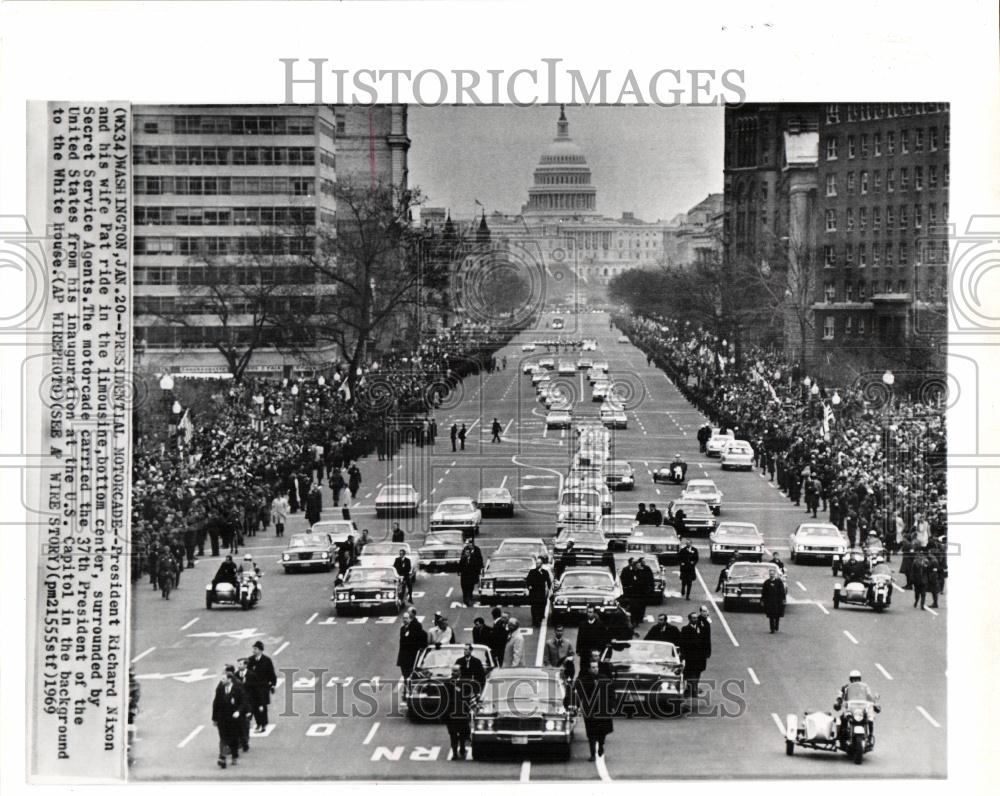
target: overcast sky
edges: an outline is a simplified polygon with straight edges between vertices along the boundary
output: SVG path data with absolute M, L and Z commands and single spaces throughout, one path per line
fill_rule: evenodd
M 723 191 L 723 111 L 721 107 L 567 107 L 571 138 L 583 148 L 597 189 L 597 210 L 612 218 L 630 210 L 645 221 L 666 220 L 698 203 L 709 193 Z M 527 190 L 541 153 L 555 135 L 559 107 L 409 107 L 410 183 L 423 189 L 429 206 L 445 206 L 460 216 L 469 216 L 475 209 L 476 198 L 490 211 L 517 213 L 527 200 Z

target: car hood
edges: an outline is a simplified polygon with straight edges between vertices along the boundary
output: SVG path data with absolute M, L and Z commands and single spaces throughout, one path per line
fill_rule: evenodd
M 650 662 L 635 662 L 631 663 L 611 663 L 612 673 L 618 676 L 673 676 L 679 674 L 683 664 L 674 664 Z
M 565 717 L 568 713 L 563 705 L 553 702 L 527 698 L 517 700 L 513 704 L 488 702 L 482 703 L 477 711 L 477 715 L 495 717 L 501 716 L 506 717 L 526 718 L 549 717 Z
M 397 556 L 383 555 L 375 555 L 363 556 L 358 560 L 366 566 L 381 567 L 393 567 Z
M 388 579 L 384 580 L 359 582 L 347 584 L 338 584 L 335 588 L 339 591 L 351 591 L 355 589 L 370 590 L 395 590 L 396 584 L 391 580 Z
M 329 552 L 329 545 L 305 545 L 301 546 L 289 547 L 284 550 L 285 553 L 318 552 Z

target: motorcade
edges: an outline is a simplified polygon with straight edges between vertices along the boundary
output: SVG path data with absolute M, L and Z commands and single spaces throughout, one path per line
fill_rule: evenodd
M 627 460 L 619 459 L 612 459 L 607 462 L 604 467 L 604 472 L 605 482 L 610 489 L 617 490 L 630 490 L 634 489 L 635 483 L 635 471 L 631 464 Z
M 719 523 L 713 532 L 709 534 L 710 552 L 710 562 L 716 563 L 722 560 L 726 560 L 734 553 L 738 555 L 741 560 L 754 561 L 759 561 L 763 560 L 765 538 L 754 523 L 725 521 Z
M 470 497 L 449 497 L 439 502 L 430 519 L 430 530 L 447 529 L 456 529 L 461 530 L 466 538 L 474 538 L 478 533 L 481 522 L 482 514 L 475 501 Z
M 420 555 L 418 551 L 413 550 L 411 544 L 404 542 L 370 542 L 364 546 L 360 555 L 357 560 L 356 565 L 377 567 L 393 567 L 400 550 L 404 550 L 406 557 L 410 560 L 412 568 L 410 587 L 415 583 L 421 563 Z
M 684 665 L 676 646 L 669 642 L 633 639 L 610 642 L 604 650 L 601 660 L 610 670 L 618 711 L 631 713 L 630 706 L 637 704 L 648 710 L 655 717 L 681 715 L 680 704 L 685 697 Z
M 210 610 L 214 606 L 222 606 L 239 607 L 245 610 L 255 607 L 262 599 L 261 575 L 249 572 L 245 572 L 238 576 L 237 586 L 229 582 L 207 583 L 205 593 L 205 601 L 206 609 Z
M 706 454 L 710 457 L 719 457 L 726 446 L 735 440 L 735 436 L 731 430 L 722 431 L 717 428 L 712 428 L 712 435 L 706 443 Z
M 845 687 L 843 697 L 838 698 L 833 712 L 821 711 L 806 711 L 802 715 L 788 714 L 786 721 L 785 735 L 786 755 L 793 756 L 796 746 L 810 749 L 834 752 L 841 751 L 849 755 L 855 764 L 862 765 L 865 754 L 874 750 L 874 715 L 880 711 L 877 694 L 874 700 L 867 686 L 861 682 L 851 682 Z
M 690 479 L 680 496 L 680 500 L 700 500 L 706 503 L 715 515 L 720 515 L 723 494 L 712 479 Z
M 600 419 L 608 428 L 617 429 L 627 429 L 628 425 L 627 415 L 624 409 L 620 406 L 606 401 L 600 409 Z
M 733 608 L 751 606 L 759 607 L 761 603 L 762 590 L 764 582 L 769 579 L 770 571 L 777 571 L 779 579 L 785 580 L 785 573 L 775 564 L 768 562 L 758 562 L 736 561 L 729 568 L 722 589 L 723 599 L 722 603 L 725 610 L 732 610 Z
M 674 528 L 667 524 L 660 526 L 637 526 L 626 542 L 626 551 L 657 560 L 662 565 L 677 563 L 681 545 L 679 536 Z
M 553 408 L 547 413 L 545 422 L 548 429 L 568 429 L 572 427 L 573 417 L 571 409 L 563 408 Z
M 338 574 L 331 599 L 337 614 L 358 613 L 386 611 L 396 614 L 404 605 L 404 591 L 403 578 L 390 566 L 369 566 L 362 564 L 355 564 L 343 575 Z
M 551 595 L 551 609 L 552 621 L 559 622 L 570 616 L 584 616 L 589 605 L 600 606 L 611 606 L 617 604 L 622 594 L 621 585 L 609 571 L 587 567 L 566 569 L 554 583 Z
M 826 559 L 834 568 L 834 575 L 836 575 L 840 559 L 847 551 L 847 541 L 842 532 L 833 523 L 807 522 L 799 524 L 789 538 L 790 560 L 794 563 L 801 563 L 811 559 Z
M 890 605 L 893 590 L 892 571 L 886 563 L 881 562 L 876 564 L 860 578 L 853 577 L 849 580 L 845 577 L 843 583 L 835 583 L 833 591 L 833 607 L 837 609 L 844 605 L 858 605 L 872 608 L 877 613 L 881 613 Z
M 478 600 L 481 604 L 494 605 L 522 605 L 529 603 L 529 592 L 527 582 L 527 574 L 535 565 L 535 560 L 532 556 L 499 554 L 495 552 L 486 563 L 479 582 Z
M 318 526 L 322 524 L 317 522 L 309 532 L 293 534 L 288 541 L 288 545 L 280 557 L 283 570 L 288 573 L 312 569 L 320 569 L 327 572 L 332 570 L 336 562 L 338 545 L 332 533 L 326 532 Z M 346 542 L 346 536 L 342 541 Z
M 672 525 L 679 534 L 690 534 L 698 532 L 710 533 L 716 527 L 717 521 L 714 514 L 706 502 L 701 500 L 679 499 L 668 503 L 666 520 Z

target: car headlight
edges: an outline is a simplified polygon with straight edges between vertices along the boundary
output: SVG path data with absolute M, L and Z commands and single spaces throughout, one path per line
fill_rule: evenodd
M 545 721 L 545 730 L 550 731 L 555 730 L 556 724 L 555 720 L 550 719 Z
M 290 560 L 290 555 L 286 553 L 282 555 L 282 559 L 283 561 L 287 561 Z
M 846 551 L 846 549 L 842 547 L 838 547 L 837 550 L 837 554 L 840 555 L 844 555 Z
M 559 597 L 554 600 L 554 604 L 557 606 L 565 606 L 567 603 L 566 599 L 564 598 Z
M 394 595 L 391 591 L 386 591 L 382 593 L 382 599 L 387 599 L 385 600 L 393 599 Z
M 604 605 L 614 605 L 616 601 L 615 597 L 610 596 L 606 596 L 603 601 Z
M 677 690 L 675 685 L 669 681 L 665 681 L 660 684 L 659 689 L 660 693 L 667 693 L 672 692 Z
M 860 722 L 864 720 L 864 711 L 860 709 L 856 709 L 853 713 L 853 717 L 856 722 Z
M 320 558 L 323 559 L 327 559 L 328 557 L 328 553 L 324 551 L 320 553 Z
M 478 719 L 476 722 L 476 730 L 484 730 L 488 731 L 493 729 L 493 719 Z
M 344 592 L 337 592 L 336 597 L 337 601 L 346 601 L 349 597 L 348 593 Z
M 494 584 L 493 580 L 483 580 L 481 583 L 481 589 L 492 589 Z
M 753 548 L 753 552 L 761 552 L 762 548 L 761 545 L 754 545 Z

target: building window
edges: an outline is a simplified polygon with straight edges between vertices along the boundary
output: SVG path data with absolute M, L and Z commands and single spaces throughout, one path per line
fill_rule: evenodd
M 894 265 L 894 251 L 893 244 L 889 243 L 885 243 L 885 262 L 886 266 L 890 266 Z
M 835 247 L 831 245 L 826 245 L 824 248 L 824 263 L 825 267 L 833 267 L 836 263 Z
M 880 157 L 882 154 L 882 137 L 880 132 L 873 133 L 873 153 L 875 157 Z
M 914 152 L 923 152 L 924 148 L 924 132 L 922 128 L 915 130 L 914 135 Z
M 839 106 L 836 104 L 831 104 L 827 106 L 826 117 L 827 124 L 835 124 L 839 123 Z
M 826 232 L 835 232 L 837 229 L 837 214 L 835 209 L 826 209 Z
M 857 335 L 861 336 L 865 334 L 865 321 L 864 317 L 859 317 L 858 322 L 858 326 Z
M 855 136 L 848 135 L 847 140 L 847 158 L 852 159 L 856 157 L 856 143 Z
M 937 165 L 933 164 L 928 166 L 928 189 L 936 189 L 938 186 L 938 172 Z
M 867 266 L 867 245 L 864 243 L 860 243 L 858 246 L 858 264 L 861 269 Z
M 907 168 L 901 168 L 899 171 L 899 179 L 900 191 L 904 192 L 909 190 L 909 173 Z
M 877 268 L 880 264 L 880 249 L 878 244 L 873 244 L 871 252 L 872 266 Z
M 908 244 L 904 242 L 900 242 L 898 246 L 898 261 L 899 265 L 907 265 L 909 259 Z
M 886 211 L 886 230 L 892 230 L 895 226 L 895 212 L 893 206 L 887 206 Z
M 854 260 L 854 248 L 853 244 L 847 244 L 845 247 L 845 265 L 849 267 L 853 266 Z
M 950 182 L 950 164 L 944 164 L 943 169 L 943 187 L 948 189 Z
M 837 195 L 836 176 L 835 174 L 828 174 L 826 177 L 826 196 L 833 197 Z
M 827 282 L 824 287 L 824 298 L 826 303 L 834 303 L 836 298 L 835 285 L 831 282 Z
M 873 173 L 873 184 L 872 188 L 873 192 L 877 193 L 881 192 L 882 188 L 882 175 L 880 170 L 875 170 Z
M 886 191 L 890 193 L 894 192 L 895 188 L 895 169 L 887 169 L 886 174 Z
M 943 139 L 943 149 L 950 149 L 950 127 L 945 126 L 942 133 Z
M 845 335 L 851 335 L 853 332 L 853 320 L 852 316 L 848 315 L 845 320 Z
M 864 232 L 867 228 L 868 216 L 868 211 L 867 207 L 860 207 L 858 213 L 858 227 L 860 232 Z
M 937 221 L 937 213 L 935 204 L 932 203 L 928 205 L 928 221 L 929 225 L 934 226 Z
M 889 131 L 886 135 L 886 151 L 887 155 L 891 156 L 895 154 L 896 144 L 896 136 L 895 131 Z
M 833 315 L 826 315 L 824 319 L 823 330 L 823 340 L 834 340 L 835 324 L 835 319 Z
M 907 293 L 907 287 L 905 279 L 899 279 L 897 285 L 897 291 L 902 294 L 903 293 Z
M 866 281 L 859 281 L 857 285 L 858 295 L 858 302 L 864 302 L 866 298 Z
M 860 193 L 863 195 L 868 193 L 869 185 L 869 175 L 867 171 L 862 171 L 860 174 Z
M 923 218 L 922 207 L 918 204 L 914 204 L 914 228 L 919 229 L 923 226 Z
M 869 157 L 869 138 L 868 134 L 862 134 L 860 137 L 860 153 L 861 157 Z
M 837 160 L 838 154 L 837 137 L 832 136 L 827 139 L 826 146 L 826 160 Z
M 849 207 L 846 211 L 846 232 L 853 232 L 855 228 L 855 218 L 854 209 Z
M 878 232 L 881 228 L 881 221 L 882 219 L 881 208 L 876 206 L 872 208 L 872 228 L 873 232 Z
M 852 171 L 847 173 L 847 192 L 850 196 L 850 194 L 854 194 L 855 190 L 855 172 Z
M 900 154 L 909 154 L 909 131 L 905 129 L 900 131 Z
M 909 216 L 908 209 L 906 205 L 901 205 L 899 211 L 899 229 L 904 230 L 908 227 L 909 223 Z
M 914 166 L 914 189 L 918 191 L 923 190 L 923 166 Z
M 853 304 L 854 296 L 854 290 L 853 285 L 850 281 L 845 284 L 845 301 Z

